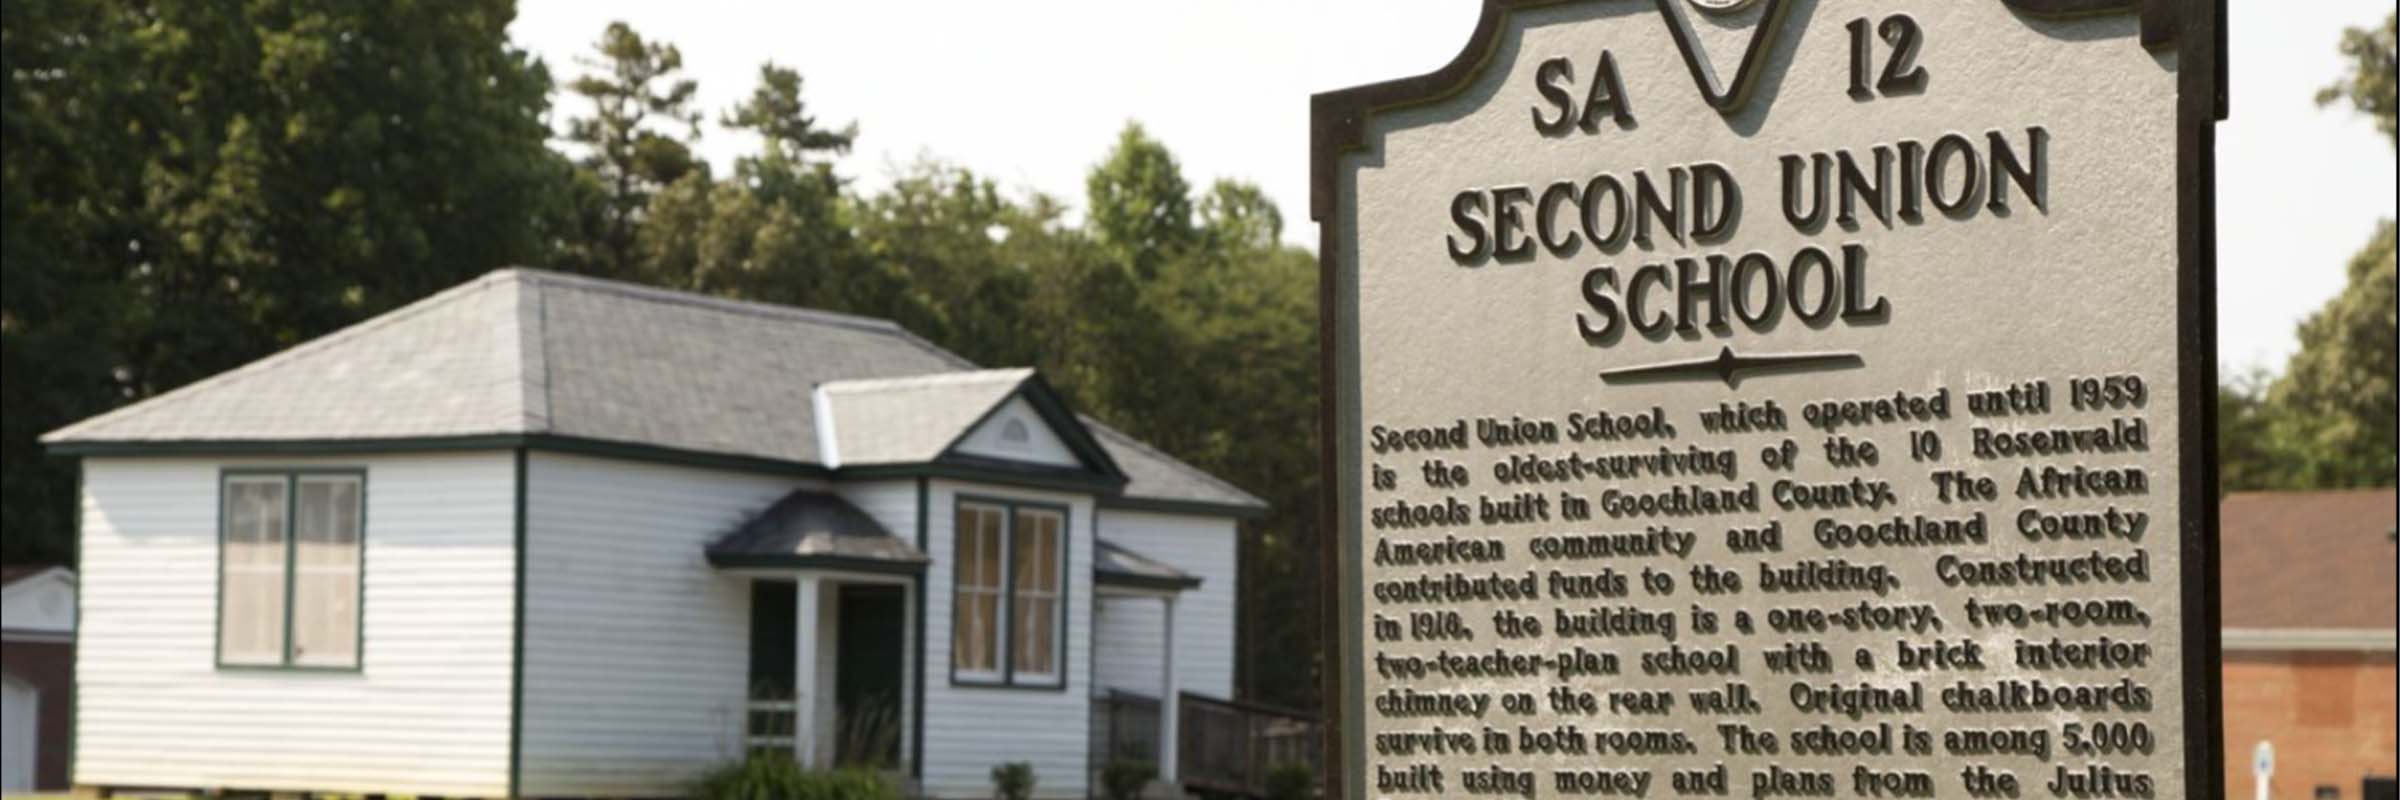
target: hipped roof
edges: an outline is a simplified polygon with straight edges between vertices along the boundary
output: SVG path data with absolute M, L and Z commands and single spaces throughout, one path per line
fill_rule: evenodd
M 985 371 L 885 320 L 718 298 L 522 268 L 500 271 L 231 371 L 49 433 L 41 441 L 64 453 L 95 453 L 195 445 L 398 441 L 485 436 L 532 435 L 824 467 L 811 393 L 819 385 Z M 1263 509 L 1258 498 L 1086 418 L 1092 438 L 1127 478 L 1122 497 L 1241 510 Z
M 2349 630 L 2394 631 L 2396 619 L 2395 514 L 2395 490 L 2373 489 L 2234 493 L 2225 497 L 2220 508 L 2222 626 L 2227 629 L 2274 630 Z
M 921 572 L 928 560 L 921 551 L 888 531 L 867 514 L 836 494 L 810 490 L 795 490 L 705 548 L 709 562 L 720 567 L 822 567 L 863 569 L 873 571 Z

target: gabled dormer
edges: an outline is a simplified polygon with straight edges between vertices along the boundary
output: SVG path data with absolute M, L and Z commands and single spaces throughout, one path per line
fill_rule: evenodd
M 821 462 L 839 474 L 853 476 L 908 473 L 1038 482 L 1106 493 L 1122 489 L 1128 478 L 1087 427 L 1033 369 L 1019 368 L 952 372 L 902 378 L 838 381 L 819 385 L 812 395 Z

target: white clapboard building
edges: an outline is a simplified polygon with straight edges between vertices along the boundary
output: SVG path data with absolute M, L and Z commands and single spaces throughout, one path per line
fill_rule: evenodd
M 46 445 L 81 462 L 80 609 L 72 775 L 77 786 L 438 796 L 629 797 L 684 795 L 701 773 L 759 748 L 788 748 L 813 765 L 878 763 L 914 790 L 940 797 L 990 796 L 993 765 L 1029 761 L 1043 796 L 1085 797 L 1100 766 L 1091 741 L 1099 697 L 1233 694 L 1237 519 L 1262 512 L 1261 500 L 1072 410 L 1032 369 L 981 369 L 887 321 L 699 296 L 520 268 L 502 271 L 188 387 L 49 433 Z M 1145 722 L 1174 743 L 1175 703 Z

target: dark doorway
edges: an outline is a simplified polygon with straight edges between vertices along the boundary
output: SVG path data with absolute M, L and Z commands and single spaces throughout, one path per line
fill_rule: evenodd
M 2400 783 L 2396 783 L 2395 778 L 2389 777 L 2368 777 L 2363 780 L 2362 793 L 2363 800 L 2400 800 Z
M 752 580 L 749 684 L 751 699 L 790 699 L 793 691 L 796 627 L 796 589 L 793 581 Z
M 796 587 L 793 581 L 752 580 L 747 705 L 745 716 L 746 749 L 752 752 L 780 750 L 789 753 L 797 731 L 797 714 L 793 711 L 796 626 Z
M 906 619 L 906 590 L 899 586 L 860 584 L 840 586 L 835 698 L 837 718 L 835 758 L 841 766 L 897 767 L 900 755 L 901 705 L 904 667 L 903 644 Z

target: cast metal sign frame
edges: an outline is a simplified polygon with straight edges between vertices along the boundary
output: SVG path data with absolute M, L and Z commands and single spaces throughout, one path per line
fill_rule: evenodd
M 2216 439 L 2216 313 L 2214 124 L 2226 117 L 2224 0 L 1998 0 L 2025 17 L 2049 18 L 2138 13 L 2141 46 L 2176 55 L 2176 278 L 2181 602 L 2182 609 L 2184 781 L 2190 798 L 2225 798 L 2222 710 Z M 1337 284 L 1343 235 L 1333 223 L 1337 209 L 1358 199 L 1340 196 L 1340 157 L 1365 147 L 1366 121 L 1376 113 L 1447 99 L 1482 73 L 1517 10 L 1571 3 L 1638 3 L 1644 0 L 1484 0 L 1476 27 L 1458 56 L 1431 73 L 1317 94 L 1311 98 L 1311 219 L 1319 223 L 1320 467 L 1328 477 L 1318 554 L 1324 649 L 1321 692 L 1324 704 L 1326 797 L 1362 797 L 1350 767 L 1363 762 L 1363 750 L 1345 734 L 1359 726 L 1344 704 L 1347 671 L 1366 635 L 1344 600 L 1357 596 L 1359 577 L 1343 515 L 1342 471 L 1337 432 L 1344 430 L 1343 399 L 1358 388 L 1342 385 L 1343 334 L 1354 334 L 1358 320 L 1344 317 Z M 1699 62 L 1685 32 L 1671 25 L 1680 52 L 1705 101 L 1723 112 L 1747 103 L 1757 49 L 1785 33 L 1771 28 L 1755 39 L 1732 83 L 1720 88 Z M 1766 25 L 1774 26 L 1791 0 L 1764 0 Z M 1674 0 L 1653 0 L 1662 14 L 1675 15 Z

